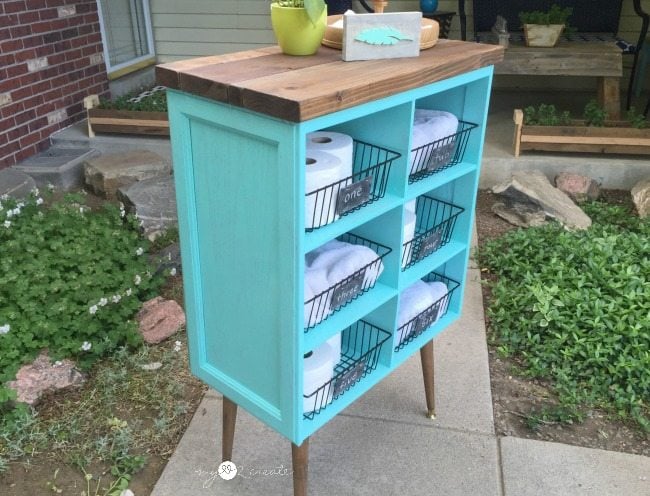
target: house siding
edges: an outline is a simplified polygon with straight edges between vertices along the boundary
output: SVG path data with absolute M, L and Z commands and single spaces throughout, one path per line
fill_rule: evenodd
M 93 93 L 104 95 L 109 90 L 103 56 L 96 0 L 22 0 L 0 2 L 0 169 L 13 165 L 47 148 L 51 134 L 85 117 L 82 98 Z

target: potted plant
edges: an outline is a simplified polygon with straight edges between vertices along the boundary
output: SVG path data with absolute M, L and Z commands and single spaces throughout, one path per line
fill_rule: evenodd
M 327 7 L 324 0 L 278 0 L 271 3 L 271 19 L 273 30 L 283 53 L 290 55 L 311 55 L 317 52 L 323 38 L 327 24 Z
M 625 120 L 608 120 L 607 112 L 595 101 L 590 101 L 585 107 L 582 119 L 572 119 L 568 111 L 558 112 L 553 105 L 542 104 L 537 107 L 532 106 L 514 111 L 515 132 L 514 137 L 514 154 L 517 158 L 522 150 L 599 153 L 632 154 L 650 154 L 650 124 L 643 115 L 635 112 L 633 108 L 628 111 Z
M 563 8 L 555 4 L 546 12 L 538 11 L 519 12 L 519 18 L 523 26 L 526 41 L 526 45 L 532 47 L 552 47 L 556 45 L 562 32 L 565 28 L 573 9 L 569 7 Z

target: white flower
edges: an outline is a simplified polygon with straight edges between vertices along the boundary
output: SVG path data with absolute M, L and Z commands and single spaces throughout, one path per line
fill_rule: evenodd
M 18 209 L 22 209 L 25 205 L 25 203 L 23 202 L 19 202 L 18 201 L 17 206 Z
M 125 291 L 125 295 L 128 296 L 126 297 L 131 296 L 132 292 L 132 290 L 133 289 L 129 288 Z
M 32 195 L 37 196 L 39 195 L 39 189 L 36 187 L 32 189 L 31 192 Z
M 124 204 L 120 202 L 120 217 L 122 217 L 122 218 L 126 215 L 125 208 Z
M 139 285 L 141 282 L 141 277 L 140 275 L 136 275 L 134 279 L 134 283 L 135 285 Z
M 92 345 L 90 342 L 84 341 L 82 345 L 81 346 L 81 350 L 84 351 L 88 351 L 91 349 Z
M 90 314 L 94 315 L 98 310 L 98 306 L 96 305 L 92 305 L 89 309 Z
M 5 228 L 9 228 L 11 225 L 11 221 L 7 220 L 5 221 L 4 222 L 4 226 Z
M 135 496 L 135 494 L 130 489 L 126 489 L 122 491 L 119 496 Z
M 63 362 L 62 364 L 62 361 L 55 361 L 54 365 L 55 367 L 59 367 L 62 366 Z
M 0 200 L 7 201 L 9 197 L 8 194 L 4 194 L 0 196 Z
M 82 215 L 83 214 L 85 210 L 83 206 L 81 206 L 79 207 L 79 211 Z
M 12 214 L 15 215 L 19 215 L 21 211 L 19 206 L 18 205 L 16 209 L 15 207 L 12 211 Z
M 176 276 L 177 272 L 176 268 L 174 267 L 173 266 L 170 270 L 170 275 L 172 276 Z
M 111 301 L 114 303 L 119 303 L 120 299 L 121 301 L 121 296 L 117 294 L 112 296 Z
M 137 248 L 136 253 L 137 256 L 141 256 L 144 252 L 143 248 L 142 247 L 138 247 L 140 248 Z
M 8 324 L 4 324 L 6 325 L 0 326 L 0 334 L 7 334 L 10 330 L 10 325 Z
M 7 211 L 6 216 L 7 218 L 11 218 L 14 214 L 13 209 L 12 211 L 11 209 Z
M 50 191 L 54 191 L 55 187 L 53 184 L 49 183 L 48 182 L 47 189 Z
M 180 341 L 175 341 L 174 348 L 172 349 L 176 352 L 179 352 L 181 350 L 182 344 Z
M 108 303 L 108 299 L 103 297 L 99 300 L 98 305 L 102 307 L 107 305 Z
M 44 200 L 40 197 L 36 199 L 36 205 L 42 205 L 44 202 Z

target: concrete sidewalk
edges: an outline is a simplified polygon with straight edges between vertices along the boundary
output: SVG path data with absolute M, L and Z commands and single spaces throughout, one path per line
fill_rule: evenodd
M 470 267 L 462 318 L 435 339 L 436 421 L 427 420 L 421 369 L 417 354 L 310 438 L 309 491 L 310 496 L 392 495 L 421 496 L 534 496 L 650 496 L 650 458 L 619 453 L 516 438 L 497 438 L 494 432 L 487 351 L 479 269 Z M 153 491 L 152 496 L 218 496 L 292 495 L 290 443 L 241 409 L 237 421 L 233 458 L 239 473 L 233 480 L 224 481 L 217 474 L 221 450 L 221 396 L 211 391 L 206 396 Z

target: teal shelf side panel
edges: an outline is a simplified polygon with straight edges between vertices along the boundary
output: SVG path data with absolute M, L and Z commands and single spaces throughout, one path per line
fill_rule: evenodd
M 297 357 L 302 349 L 297 316 L 302 316 L 302 298 L 299 298 L 302 240 L 302 201 L 300 177 L 293 169 L 301 152 L 296 143 L 298 134 L 295 126 L 229 107 L 172 91 L 169 95 L 171 133 L 179 214 L 179 224 L 185 279 L 187 321 L 193 372 L 211 386 L 290 439 L 295 439 L 299 399 L 295 394 Z

